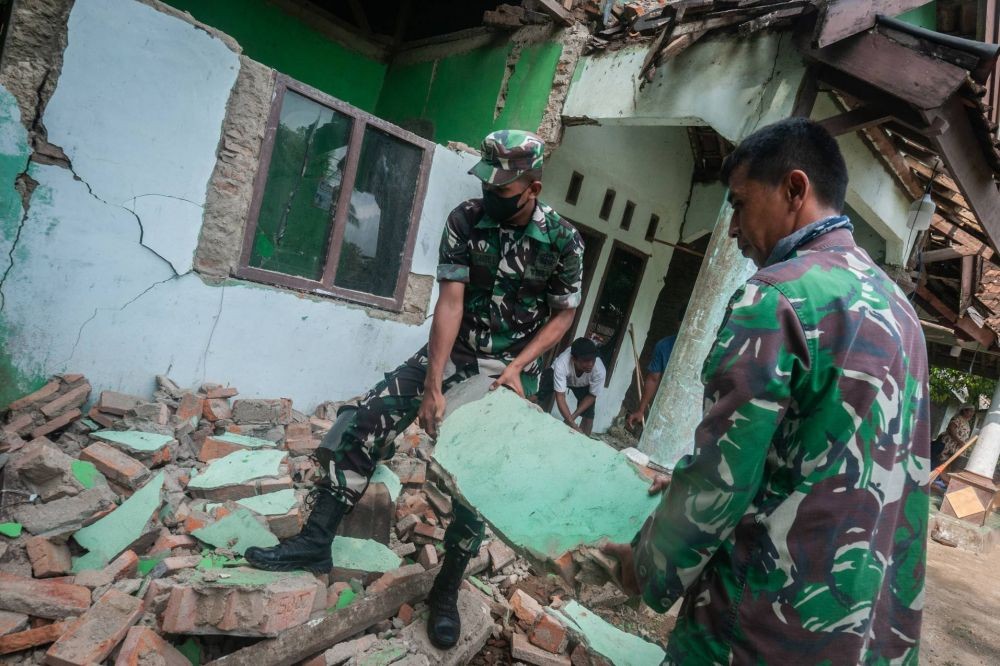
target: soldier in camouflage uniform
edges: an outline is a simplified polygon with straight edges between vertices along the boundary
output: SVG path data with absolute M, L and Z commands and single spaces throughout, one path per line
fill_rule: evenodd
M 790 119 L 762 129 L 744 140 L 722 168 L 734 208 L 730 234 L 761 269 L 736 293 L 703 369 L 705 413 L 696 433 L 695 453 L 678 463 L 663 501 L 631 544 L 607 548 L 620 557 L 633 587 L 653 609 L 664 612 L 681 596 L 685 598 L 668 646 L 666 662 L 690 664 L 917 664 L 923 601 L 929 456 L 927 362 L 924 338 L 915 311 L 889 277 L 855 244 L 848 219 L 840 215 L 848 176 L 838 146 L 825 130 L 804 119 Z
M 483 182 L 483 198 L 466 201 L 450 212 L 441 242 L 438 275 L 440 286 L 429 343 L 356 402 L 343 406 L 316 455 L 329 476 L 316 485 L 310 518 L 300 534 L 273 548 L 249 548 L 244 556 L 254 566 L 270 570 L 306 569 L 326 573 L 332 568 L 330 546 L 340 520 L 363 495 L 378 462 L 394 455 L 393 439 L 417 418 L 430 435 L 434 437 L 445 410 L 444 390 L 480 372 L 496 378 L 493 387 L 506 386 L 524 396 L 537 390 L 540 357 L 561 339 L 570 326 L 581 297 L 583 243 L 578 232 L 550 207 L 539 201 L 544 144 L 538 136 L 525 131 L 505 130 L 492 133 L 482 143 L 482 159 L 470 172 Z M 445 558 L 428 599 L 431 612 L 428 621 L 429 638 L 440 648 L 453 647 L 461 634 L 456 595 L 469 559 L 478 552 L 484 533 L 484 523 L 474 510 L 455 500 L 454 519 L 445 533 Z

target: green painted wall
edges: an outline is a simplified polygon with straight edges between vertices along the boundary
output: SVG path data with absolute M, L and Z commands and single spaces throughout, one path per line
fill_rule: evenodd
M 503 128 L 537 129 L 545 109 L 557 63 L 561 53 L 561 45 L 552 41 L 523 48 L 508 82 L 506 104 L 498 117 L 494 119 L 498 97 L 512 44 L 504 43 L 442 58 L 435 61 L 389 66 L 375 115 L 420 133 L 438 143 L 460 141 L 476 147 L 491 130 Z
M 911 10 L 900 15 L 897 18 L 919 27 L 931 30 L 936 30 L 936 15 L 937 3 L 936 0 Z
M 385 64 L 366 57 L 338 44 L 300 20 L 285 13 L 263 0 L 165 0 L 167 4 L 190 13 L 198 20 L 231 36 L 242 46 L 245 55 L 302 82 L 370 112 L 375 109 L 387 68 Z

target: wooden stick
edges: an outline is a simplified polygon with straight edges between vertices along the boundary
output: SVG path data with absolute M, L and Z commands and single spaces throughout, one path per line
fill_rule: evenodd
M 276 638 L 262 641 L 210 662 L 205 666 L 258 666 L 265 663 L 271 666 L 289 666 L 323 651 L 335 644 L 395 614 L 404 603 L 412 603 L 427 597 L 440 566 L 394 585 L 381 593 L 357 601 L 317 620 L 312 620 L 284 632 Z M 466 575 L 473 575 L 486 568 L 489 557 L 473 558 L 466 570 Z
M 968 448 L 977 441 L 978 435 L 974 436 L 960 448 L 949 458 L 942 464 L 933 470 L 928 481 L 932 484 L 943 471 Z
M 633 324 L 629 322 L 628 331 L 631 339 L 633 355 L 635 363 L 635 374 L 637 385 L 638 396 L 641 404 L 643 396 L 643 383 L 640 366 L 640 361 L 635 339 Z M 645 427 L 645 419 L 644 414 L 641 417 L 641 424 Z

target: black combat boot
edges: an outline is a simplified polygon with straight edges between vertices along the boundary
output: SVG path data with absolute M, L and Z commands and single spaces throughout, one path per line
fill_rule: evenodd
M 316 574 L 328 574 L 333 566 L 331 555 L 331 545 L 341 520 L 350 507 L 323 487 L 315 487 L 309 499 L 313 502 L 312 510 L 305 526 L 299 534 L 284 541 L 278 545 L 270 548 L 251 547 L 246 550 L 244 557 L 255 568 L 271 571 L 286 571 L 303 569 Z
M 427 599 L 429 611 L 427 630 L 430 641 L 438 648 L 447 649 L 454 647 L 460 638 L 461 625 L 458 607 L 458 594 L 465 570 L 471 558 L 472 553 L 458 548 L 447 549 L 441 569 L 436 577 Z

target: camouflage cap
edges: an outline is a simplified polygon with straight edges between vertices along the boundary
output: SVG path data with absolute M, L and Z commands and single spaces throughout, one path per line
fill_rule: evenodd
M 486 183 L 499 186 L 512 182 L 529 169 L 541 169 L 543 162 L 544 141 L 533 133 L 521 130 L 499 130 L 488 134 L 481 144 L 481 160 L 468 172 Z

